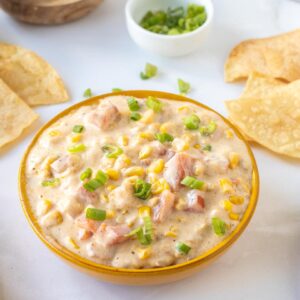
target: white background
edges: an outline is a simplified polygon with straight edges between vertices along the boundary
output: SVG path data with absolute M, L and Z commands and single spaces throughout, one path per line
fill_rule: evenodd
M 300 27 L 300 3 L 287 0 L 215 0 L 215 23 L 209 38 L 198 53 L 177 59 L 170 59 L 155 57 L 140 50 L 130 39 L 126 30 L 124 16 L 124 0 L 107 0 L 86 18 L 71 24 L 53 27 L 30 26 L 15 22 L 0 11 L 0 40 L 21 45 L 37 52 L 51 63 L 63 77 L 71 95 L 71 101 L 66 104 L 42 107 L 35 109 L 40 115 L 40 123 L 15 145 L 0 152 L 0 300 L 121 299 L 179 299 L 273 299 L 300 299 L 300 161 L 278 156 L 256 145 L 252 147 L 256 156 L 261 177 L 261 192 L 257 210 L 248 228 L 234 246 L 215 263 L 197 275 L 176 283 L 152 287 L 125 287 L 103 283 L 78 272 L 65 264 L 47 249 L 32 232 L 22 212 L 17 191 L 17 173 L 20 159 L 34 132 L 44 123 L 64 108 L 81 100 L 83 91 L 90 86 L 95 94 L 111 91 L 112 86 L 127 89 L 150 89 L 177 92 L 176 81 L 178 76 L 190 82 L 194 88 L 190 96 L 225 114 L 223 100 L 237 98 L 243 85 L 225 84 L 223 80 L 223 64 L 230 49 L 237 43 L 246 38 L 267 36 Z M 160 76 L 148 81 L 140 81 L 139 74 L 147 61 L 159 66 Z

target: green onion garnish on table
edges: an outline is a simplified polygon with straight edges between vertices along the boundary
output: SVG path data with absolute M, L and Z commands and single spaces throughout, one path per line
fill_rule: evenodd
M 219 236 L 223 236 L 226 232 L 226 223 L 224 221 L 217 217 L 213 217 L 211 221 L 212 221 L 212 227 L 215 234 Z
M 152 96 L 149 96 L 146 101 L 146 106 L 151 109 L 155 112 L 160 112 L 162 109 L 163 104 L 156 98 Z
M 92 92 L 90 88 L 89 88 L 85 90 L 83 94 L 84 97 L 88 98 L 92 97 Z
M 131 112 L 132 111 L 138 111 L 140 108 L 140 106 L 137 100 L 133 97 L 129 97 L 127 100 L 128 106 Z
M 201 126 L 200 129 L 199 129 L 202 136 L 208 136 L 212 134 L 216 131 L 217 127 L 217 125 L 215 121 L 210 121 L 208 125 L 206 126 Z
M 186 129 L 193 130 L 195 130 L 199 128 L 200 120 L 200 119 L 197 115 L 193 114 L 193 115 L 187 117 L 183 119 L 183 123 L 184 123 Z
M 74 133 L 80 133 L 84 130 L 84 126 L 82 125 L 75 125 L 72 130 Z
M 45 180 L 42 182 L 42 186 L 45 187 L 55 187 L 59 185 L 60 183 L 60 179 L 58 178 L 52 178 L 54 179 Z
M 109 145 L 106 145 L 102 147 L 102 151 L 106 153 L 106 157 L 111 158 L 116 158 L 123 153 L 123 151 L 120 147 L 113 145 L 107 144 Z
M 181 184 L 191 188 L 192 189 L 202 189 L 204 185 L 204 182 L 197 179 L 191 176 L 186 176 L 181 182 Z
M 84 172 L 82 172 L 80 176 L 80 180 L 83 181 L 86 179 L 89 179 L 92 175 L 92 170 L 91 168 L 87 168 Z
M 137 179 L 134 185 L 134 195 L 138 198 L 144 200 L 145 200 L 149 198 L 151 194 L 151 184 L 146 182 L 145 181 L 141 179 Z
M 207 14 L 204 6 L 199 5 L 195 4 L 189 4 L 185 10 L 182 6 L 173 8 L 169 8 L 165 11 L 161 10 L 157 11 L 148 11 L 144 16 L 140 22 L 140 25 L 145 29 L 152 32 L 160 34 L 168 35 L 172 35 L 188 33 L 195 30 L 204 24 L 207 18 Z
M 74 145 L 67 148 L 68 152 L 73 153 L 77 153 L 82 152 L 86 150 L 86 146 L 83 144 L 76 144 L 78 145 Z
M 155 76 L 156 76 L 158 68 L 157 70 L 157 67 L 155 65 L 148 63 L 145 65 L 145 69 L 143 73 L 142 71 L 140 74 L 140 78 L 144 80 L 150 79 L 151 78 Z
M 176 249 L 179 253 L 187 255 L 185 254 L 188 254 L 191 249 L 191 247 L 182 242 L 177 242 L 176 245 Z
M 130 116 L 130 119 L 134 121 L 137 121 L 141 119 L 142 115 L 140 113 L 136 112 L 132 112 Z
M 155 139 L 157 139 L 160 143 L 171 142 L 174 140 L 174 137 L 171 135 L 167 133 L 156 133 L 155 135 Z
M 90 219 L 98 221 L 102 221 L 106 219 L 106 211 L 104 210 L 93 208 L 87 208 L 86 211 L 86 215 L 85 215 L 87 219 Z
M 178 79 L 178 89 L 180 93 L 180 94 L 184 94 L 184 95 L 188 93 L 190 91 L 191 87 L 189 83 L 182 80 L 183 79 Z

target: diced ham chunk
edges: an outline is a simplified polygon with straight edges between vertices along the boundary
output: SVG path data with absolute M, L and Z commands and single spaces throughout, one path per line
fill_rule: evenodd
M 98 231 L 99 236 L 101 243 L 105 246 L 110 246 L 121 243 L 127 240 L 128 238 L 126 235 L 130 232 L 130 228 L 126 225 L 108 225 L 104 223 L 103 222 Z
M 81 203 L 90 204 L 96 204 L 98 199 L 98 194 L 95 192 L 91 192 L 87 190 L 82 186 L 78 189 L 76 196 L 76 197 Z
M 197 190 L 191 190 L 187 195 L 187 201 L 188 205 L 187 210 L 194 212 L 203 212 L 205 208 L 204 192 Z
M 164 191 L 163 191 L 160 197 L 160 201 L 159 204 L 154 207 L 153 212 L 154 210 L 153 218 L 154 222 L 158 222 L 157 223 L 165 221 L 167 218 L 172 212 L 175 200 L 175 194 L 174 194 L 167 190 L 166 190 Z
M 86 218 L 85 215 L 80 215 L 76 220 L 76 222 L 77 226 L 86 230 L 89 232 L 94 233 L 96 233 L 101 223 L 101 222 Z
M 178 190 L 180 186 L 180 182 L 187 176 L 191 176 L 193 172 L 193 165 L 194 159 L 190 156 L 184 153 L 176 153 L 166 164 L 166 169 L 164 173 L 164 176 L 167 181 L 175 192 L 176 191 Z
M 88 115 L 88 121 L 103 130 L 108 130 L 113 125 L 121 119 L 121 115 L 118 109 L 115 105 L 109 103 L 101 106 L 99 107 L 100 111 L 94 112 Z

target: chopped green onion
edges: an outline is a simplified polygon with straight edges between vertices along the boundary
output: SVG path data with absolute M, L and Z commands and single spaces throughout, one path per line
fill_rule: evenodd
M 210 123 L 206 126 L 201 126 L 200 128 L 200 132 L 202 136 L 208 136 L 212 134 L 216 131 L 217 127 L 217 126 L 216 122 L 212 121 L 210 121 Z
M 84 130 L 84 126 L 82 125 L 75 125 L 72 130 L 74 133 L 80 133 Z
M 194 130 L 199 128 L 200 120 L 200 118 L 196 115 L 194 114 L 190 116 L 183 119 L 184 124 L 187 129 Z
M 76 153 L 85 151 L 86 150 L 86 146 L 83 144 L 80 144 L 71 146 L 67 149 L 68 151 L 68 152 L 72 153 Z
M 141 79 L 145 80 L 149 79 L 153 77 L 157 74 L 157 67 L 155 65 L 148 63 L 147 63 L 145 67 L 145 71 L 140 73 L 140 75 Z
M 108 179 L 108 175 L 102 171 L 100 170 L 99 170 L 96 175 L 95 179 L 98 180 L 103 186 L 106 183 Z
M 103 172 L 104 171 L 99 170 L 96 175 L 96 177 L 90 180 L 83 185 L 83 187 L 87 190 L 91 192 L 95 191 L 96 189 L 102 186 L 106 183 L 108 179 L 108 175 Z
M 128 106 L 131 112 L 132 111 L 138 111 L 140 108 L 140 106 L 138 102 L 134 97 L 131 97 L 127 99 Z
M 206 144 L 203 148 L 203 151 L 211 151 L 212 150 L 212 146 L 210 144 Z
M 103 185 L 100 181 L 94 178 L 95 179 L 92 179 L 83 185 L 83 186 L 87 191 L 94 192 L 95 190 Z
M 186 94 L 190 91 L 191 87 L 189 83 L 182 80 L 183 79 L 178 79 L 178 88 L 180 93 L 182 94 Z
M 54 179 L 45 180 L 42 182 L 42 186 L 45 187 L 55 187 L 59 185 L 60 183 L 60 179 L 58 178 L 52 178 Z
M 119 92 L 124 91 L 120 88 L 112 88 L 112 92 Z
M 226 230 L 226 223 L 224 221 L 217 217 L 213 217 L 212 220 L 212 227 L 216 235 L 221 236 L 223 236 L 225 234 Z
M 151 244 L 151 240 L 149 236 L 145 234 L 143 228 L 140 228 L 137 232 L 136 234 L 137 238 L 142 245 L 147 245 Z
M 151 109 L 155 112 L 160 112 L 162 110 L 162 106 L 163 106 L 161 102 L 156 98 L 152 96 L 149 96 L 146 101 L 146 106 Z
M 136 235 L 137 233 L 142 227 L 138 227 L 134 229 L 124 236 L 128 237 L 131 237 Z
M 182 242 L 177 242 L 176 245 L 176 249 L 179 253 L 184 254 L 186 255 L 191 249 L 191 247 Z
M 141 119 L 141 117 L 142 117 L 140 113 L 136 112 L 132 112 L 130 116 L 130 119 L 134 121 L 137 121 Z
M 104 210 L 93 208 L 87 208 L 86 211 L 86 218 L 98 221 L 102 221 L 106 219 L 106 211 Z
M 116 158 L 123 153 L 123 151 L 120 147 L 112 145 L 106 145 L 102 147 L 102 151 L 106 153 L 106 157 L 111 158 Z
M 83 96 L 87 98 L 93 97 L 92 96 L 92 92 L 90 88 L 89 88 L 85 90 Z
M 204 185 L 204 182 L 199 180 L 195 178 L 190 176 L 186 176 L 181 182 L 181 184 L 191 188 L 194 189 L 202 189 Z
M 80 180 L 83 181 L 86 179 L 89 179 L 92 175 L 92 170 L 91 168 L 87 168 L 84 172 L 82 172 L 80 176 Z
M 137 179 L 134 186 L 134 195 L 138 198 L 145 200 L 149 198 L 151 194 L 151 184 L 146 182 L 145 181 L 141 179 Z
M 171 142 L 174 140 L 174 137 L 167 133 L 157 133 L 156 132 L 155 137 L 160 143 Z
M 150 242 L 152 241 L 153 230 L 152 225 L 152 221 L 150 216 L 146 216 L 143 218 L 144 224 L 144 231 L 145 235 Z

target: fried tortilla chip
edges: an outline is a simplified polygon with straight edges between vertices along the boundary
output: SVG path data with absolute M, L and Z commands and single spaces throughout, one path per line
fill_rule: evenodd
M 31 106 L 39 105 L 52 104 L 64 102 L 68 100 L 68 94 L 61 79 L 55 70 L 43 59 L 33 52 L 23 48 L 16 46 L 3 43 L 0 43 L 0 78 L 21 98 L 28 104 Z
M 246 85 L 240 98 L 264 98 L 269 96 L 273 94 L 275 89 L 287 86 L 288 84 L 280 80 L 257 73 L 251 73 L 249 77 L 248 78 Z
M 30 126 L 38 117 L 38 115 L 22 100 L 0 79 L 0 121 L 1 119 L 0 128 L 0 148 L 6 144 L 16 139 L 22 133 L 24 129 Z
M 300 80 L 289 85 L 289 89 L 281 90 L 278 94 L 275 90 L 273 95 L 263 99 L 259 98 L 244 98 L 233 101 L 227 101 L 226 105 L 230 118 L 245 134 L 258 143 L 275 152 L 294 157 L 300 158 Z
M 248 40 L 244 41 L 235 47 L 231 52 L 225 64 L 225 80 L 228 82 L 233 82 L 241 79 L 245 79 L 253 72 L 257 72 L 271 77 L 283 79 L 289 81 L 300 79 L 300 29 L 294 31 L 269 38 Z

